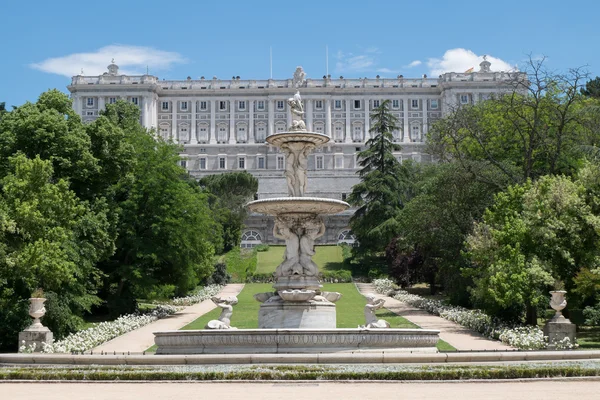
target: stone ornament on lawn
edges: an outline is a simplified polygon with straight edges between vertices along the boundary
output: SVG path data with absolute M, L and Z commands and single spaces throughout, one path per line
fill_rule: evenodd
M 366 323 L 364 328 L 390 328 L 390 324 L 385 320 L 381 319 L 377 319 L 375 311 L 382 308 L 385 302 L 385 300 L 381 298 L 377 298 L 374 294 L 367 294 L 365 296 L 367 300 L 367 304 L 365 305 L 364 312 Z
M 222 309 L 221 315 L 220 315 L 218 320 L 213 320 L 209 321 L 205 328 L 208 329 L 238 329 L 230 326 L 230 322 L 233 311 L 233 306 L 237 304 L 238 300 L 236 296 L 227 297 L 223 298 L 214 296 L 211 299 L 216 305 Z
M 562 290 L 557 291 L 550 291 L 551 297 L 550 304 L 551 308 L 555 310 L 556 314 L 554 315 L 553 319 L 557 319 L 562 317 L 562 310 L 566 307 L 567 303 L 565 297 L 566 291 Z
M 566 291 L 562 290 L 558 290 L 556 291 L 550 291 L 551 296 L 550 305 L 556 312 L 554 316 L 546 323 L 543 330 L 544 332 L 544 336 L 548 336 L 548 349 L 558 349 L 562 347 L 575 345 L 576 325 L 562 315 L 562 310 L 566 307 L 567 303 L 565 297 Z

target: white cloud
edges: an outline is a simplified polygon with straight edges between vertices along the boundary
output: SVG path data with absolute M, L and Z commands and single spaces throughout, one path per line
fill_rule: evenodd
M 418 66 L 422 64 L 422 61 L 418 60 L 414 60 L 406 66 L 404 67 L 407 68 L 412 68 Z
M 380 73 L 397 73 L 398 71 L 387 68 L 380 68 L 376 70 L 376 71 Z
M 479 64 L 483 61 L 483 55 L 476 55 L 473 51 L 461 48 L 457 48 L 453 49 L 447 50 L 441 58 L 432 58 L 428 59 L 427 64 L 430 69 L 430 74 L 433 76 L 437 76 L 446 72 L 454 72 L 461 73 L 473 67 L 476 72 L 479 68 Z M 488 55 L 487 59 L 491 64 L 490 70 L 494 71 L 508 71 L 513 69 L 514 67 L 501 59 Z
M 145 73 L 147 67 L 153 70 L 164 70 L 170 68 L 173 64 L 182 63 L 186 61 L 179 53 L 163 51 L 149 47 L 121 45 L 116 44 L 103 47 L 91 53 L 76 53 L 60 57 L 49 58 L 38 63 L 30 64 L 30 67 L 41 71 L 70 77 L 80 74 L 82 69 L 85 75 L 99 75 L 107 71 L 107 67 L 113 58 L 120 68 L 119 73 L 133 75 Z
M 335 71 L 338 73 L 352 73 L 370 71 L 374 69 L 375 65 L 375 59 L 372 52 L 365 54 L 356 55 L 352 53 L 343 53 L 342 51 L 338 51 L 336 55 L 337 60 L 335 66 Z

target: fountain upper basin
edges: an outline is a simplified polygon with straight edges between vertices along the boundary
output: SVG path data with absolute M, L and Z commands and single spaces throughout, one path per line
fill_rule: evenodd
M 250 211 L 270 215 L 278 215 L 292 213 L 315 214 L 319 215 L 324 214 L 335 214 L 345 210 L 350 207 L 348 203 L 339 200 L 313 197 L 282 197 L 278 198 L 274 198 L 258 200 L 248 203 L 247 206 Z
M 311 143 L 315 146 L 318 147 L 328 142 L 331 139 L 327 136 L 319 133 L 304 131 L 296 131 L 294 132 L 284 132 L 276 134 L 271 135 L 266 138 L 266 141 L 272 145 L 279 147 L 285 143 L 294 142 L 298 142 Z

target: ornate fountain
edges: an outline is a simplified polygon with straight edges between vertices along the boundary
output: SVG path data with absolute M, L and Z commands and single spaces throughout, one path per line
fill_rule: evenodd
M 323 292 L 319 279 L 319 270 L 313 259 L 315 241 L 326 232 L 322 215 L 339 213 L 349 207 L 348 203 L 338 200 L 304 196 L 307 192 L 307 173 L 308 155 L 315 149 L 329 142 L 328 136 L 307 131 L 303 118 L 304 113 L 300 93 L 296 93 L 288 102 L 292 117 L 292 123 L 287 132 L 267 136 L 267 142 L 282 149 L 286 155 L 285 177 L 287 182 L 289 197 L 271 198 L 250 202 L 247 206 L 251 211 L 275 216 L 274 236 L 286 241 L 285 257 L 276 269 L 274 291 L 253 295 L 261 304 L 258 317 L 259 329 L 236 329 L 230 326 L 231 312 L 230 308 L 218 321 L 211 321 L 207 327 L 213 329 L 155 332 L 156 354 L 244 354 L 267 353 L 315 353 L 379 351 L 384 352 L 437 352 L 436 345 L 439 338 L 439 331 L 418 329 L 390 329 L 387 321 L 376 319 L 375 310 L 384 304 L 371 298 L 365 309 L 366 325 L 356 328 L 336 329 L 336 307 L 334 303 L 340 299 L 340 292 Z M 216 299 L 216 303 L 225 303 L 224 299 Z
M 312 259 L 315 241 L 325 233 L 325 225 L 321 215 L 339 213 L 350 206 L 344 201 L 304 196 L 307 192 L 307 167 L 309 154 L 315 149 L 327 143 L 330 138 L 324 135 L 307 131 L 303 119 L 304 111 L 300 95 L 298 91 L 288 102 L 292 117 L 292 123 L 287 132 L 271 135 L 266 139 L 271 145 L 281 148 L 286 155 L 285 174 L 289 197 L 274 198 L 254 201 L 246 205 L 251 211 L 275 216 L 273 235 L 285 241 L 286 247 L 284 259 L 275 272 L 276 282 L 274 286 L 275 292 L 258 294 L 254 297 L 263 303 L 259 313 L 259 328 L 336 328 L 335 302 L 341 296 L 336 293 L 322 293 L 319 281 L 319 269 Z

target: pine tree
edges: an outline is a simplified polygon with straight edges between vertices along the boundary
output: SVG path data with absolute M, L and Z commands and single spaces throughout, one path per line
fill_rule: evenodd
M 393 143 L 392 132 L 397 129 L 397 118 L 389 111 L 389 100 L 385 100 L 374 111 L 371 116 L 372 124 L 370 131 L 372 137 L 366 142 L 367 148 L 358 154 L 359 164 L 362 168 L 358 173 L 362 181 L 354 186 L 353 190 L 348 199 L 351 205 L 358 207 L 350 222 L 352 229 L 360 244 L 358 251 L 362 253 L 375 253 L 382 252 L 396 233 L 397 225 L 395 218 L 405 202 L 410 198 L 410 185 L 408 177 L 411 169 L 400 163 L 392 153 L 401 149 L 400 145 Z

